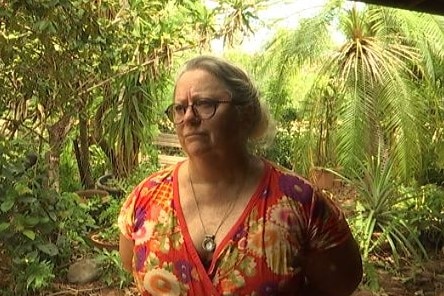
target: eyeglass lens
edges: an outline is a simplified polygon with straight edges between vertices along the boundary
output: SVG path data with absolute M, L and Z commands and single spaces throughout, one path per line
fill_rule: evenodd
M 168 115 L 169 120 L 176 124 L 179 124 L 183 122 L 185 114 L 189 107 L 191 106 L 193 114 L 203 120 L 209 119 L 213 117 L 219 104 L 222 103 L 230 103 L 232 100 L 226 101 L 218 101 L 213 100 L 209 101 L 198 101 L 194 103 L 189 105 L 173 104 L 168 107 L 166 111 L 167 117 Z

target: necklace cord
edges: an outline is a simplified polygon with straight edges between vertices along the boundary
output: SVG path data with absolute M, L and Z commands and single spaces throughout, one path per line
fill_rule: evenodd
M 205 239 L 203 241 L 203 245 L 208 239 L 214 245 L 212 249 L 214 250 L 215 246 L 215 237 L 229 215 L 233 210 L 237 200 L 238 200 L 242 189 L 244 184 L 241 184 L 238 189 L 236 193 L 236 198 L 233 199 L 230 203 L 225 212 L 214 233 L 215 234 L 208 234 L 203 222 L 200 209 L 198 200 L 197 200 L 195 192 L 194 185 L 192 181 L 191 174 L 188 165 L 188 176 L 189 182 L 192 192 L 194 201 L 198 212 L 198 216 L 203 230 L 204 230 L 205 235 Z M 208 249 L 204 248 L 206 251 L 210 251 Z

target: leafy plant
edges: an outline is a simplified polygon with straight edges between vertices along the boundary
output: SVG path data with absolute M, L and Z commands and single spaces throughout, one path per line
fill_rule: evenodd
M 16 279 L 17 286 L 16 290 L 27 290 L 38 290 L 47 287 L 50 282 L 55 278 L 54 269 L 54 264 L 48 260 L 43 260 L 43 261 L 39 259 L 37 253 L 34 253 L 35 256 L 26 258 L 27 262 L 26 263 L 24 272 L 16 272 L 18 275 Z M 16 262 L 20 265 L 20 259 L 16 258 Z
M 37 291 L 49 285 L 51 280 L 55 277 L 54 266 L 66 265 L 69 261 L 74 248 L 85 243 L 84 238 L 88 225 L 95 223 L 79 203 L 76 195 L 71 193 L 60 194 L 44 186 L 46 178 L 46 169 L 41 165 L 38 155 L 34 154 L 36 160 L 32 166 L 22 155 L 26 155 L 29 144 L 24 142 L 12 141 L 8 143 L 0 142 L 0 240 L 5 251 L 5 255 L 10 259 L 10 266 L 6 266 L 12 277 L 7 290 L 19 295 L 23 295 L 30 291 Z
M 117 219 L 123 200 L 115 198 L 111 198 L 104 208 L 104 209 L 99 215 L 97 219 L 97 223 L 99 230 L 97 234 L 99 238 L 105 240 L 103 241 L 114 243 L 118 243 L 118 240 L 120 231 L 117 225 Z
M 418 232 L 421 242 L 430 249 L 436 251 L 444 245 L 444 190 L 440 187 L 434 184 L 430 184 L 417 188 L 404 188 L 404 194 L 411 197 L 410 203 L 406 212 L 409 220 L 414 225 Z
M 60 175 L 60 192 L 72 192 L 80 189 L 81 185 L 79 178 L 78 179 L 79 174 L 76 161 L 72 156 L 73 145 L 67 141 L 67 143 L 62 152 L 60 156 L 60 165 L 59 169 Z
M 393 173 L 393 163 L 391 159 L 383 159 L 380 152 L 377 156 L 360 161 L 361 170 L 355 170 L 352 178 L 348 178 L 334 172 L 355 188 L 357 192 L 356 210 L 354 215 L 350 219 L 351 227 L 360 245 L 364 260 L 367 260 L 370 253 L 380 250 L 390 250 L 396 265 L 399 266 L 399 262 L 400 254 L 419 260 L 428 256 L 422 244 L 418 238 L 418 231 L 413 222 L 409 220 L 407 208 L 407 203 L 411 198 L 403 195 L 400 191 Z
M 295 137 L 291 133 L 289 129 L 282 128 L 278 128 L 274 139 L 273 144 L 268 147 L 258 149 L 257 154 L 262 155 L 268 159 L 277 163 L 278 164 L 290 169 L 293 168 L 293 153 Z
M 375 291 L 375 292 L 380 290 L 380 285 L 378 276 L 377 269 L 374 263 L 368 261 L 364 261 L 363 264 L 364 273 L 364 277 L 363 282 L 364 282 L 366 287 L 368 287 L 371 291 Z
M 102 281 L 109 286 L 116 286 L 116 282 L 120 288 L 127 286 L 132 282 L 132 277 L 127 271 L 123 269 L 119 254 L 117 251 L 108 251 L 104 249 L 96 257 L 97 261 L 101 267 L 102 271 L 101 281 Z
M 269 43 L 263 56 L 255 59 L 266 69 L 273 67 L 279 69 L 272 76 L 285 91 L 291 84 L 295 104 L 300 100 L 306 103 L 306 112 L 302 113 L 306 126 L 310 127 L 304 141 L 302 157 L 307 158 L 313 156 L 314 162 L 331 161 L 345 169 L 359 169 L 358 161 L 368 155 L 376 155 L 379 144 L 385 146 L 395 160 L 394 170 L 405 180 L 412 178 L 422 167 L 425 148 L 433 141 L 424 132 L 425 125 L 430 125 L 431 136 L 442 121 L 439 117 L 432 122 L 427 114 L 438 114 L 437 106 L 442 105 L 442 81 L 437 77 L 442 77 L 443 39 L 441 35 L 443 23 L 441 17 L 368 5 L 361 9 L 344 1 L 328 1 L 320 13 L 313 17 L 301 20 L 295 29 L 278 34 Z M 299 93 L 297 81 L 313 75 L 304 85 L 307 91 Z M 334 38 L 338 34 L 331 34 L 331 27 L 342 36 L 341 40 Z M 439 103 L 427 106 L 432 98 Z M 276 93 L 281 93 L 277 87 Z

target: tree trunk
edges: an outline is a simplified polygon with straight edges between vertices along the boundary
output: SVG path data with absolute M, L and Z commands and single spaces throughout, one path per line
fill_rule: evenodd
M 61 119 L 51 126 L 48 127 L 49 140 L 49 144 L 50 148 L 47 155 L 48 169 L 48 186 L 58 192 L 60 192 L 60 175 L 59 171 L 60 161 L 60 156 L 65 138 L 69 131 L 71 127 L 70 116 L 65 114 Z
M 90 163 L 89 140 L 89 131 L 87 119 L 85 118 L 84 114 L 79 114 L 79 138 L 75 142 L 76 155 L 80 177 L 81 182 L 84 188 L 94 188 L 94 182 L 91 173 Z
M 46 158 L 47 156 L 48 170 L 48 182 L 47 186 L 50 188 L 54 189 L 55 191 L 60 192 L 60 175 L 59 171 L 60 159 L 60 150 L 55 149 L 51 148 L 47 153 Z M 50 139 L 50 143 L 52 144 L 52 142 Z

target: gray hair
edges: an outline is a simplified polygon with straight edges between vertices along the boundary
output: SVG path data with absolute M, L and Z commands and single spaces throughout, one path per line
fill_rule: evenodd
M 243 112 L 242 108 L 246 110 L 245 106 L 251 106 L 244 115 L 250 117 L 249 123 L 250 123 L 249 139 L 252 143 L 259 144 L 269 144 L 275 136 L 275 124 L 265 103 L 259 97 L 259 92 L 257 88 L 244 70 L 237 66 L 229 62 L 217 57 L 208 55 L 203 55 L 194 58 L 188 61 L 183 68 L 178 77 L 179 78 L 186 72 L 197 69 L 203 70 L 214 76 L 223 83 L 231 94 L 233 101 L 243 103 L 238 106 Z

